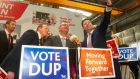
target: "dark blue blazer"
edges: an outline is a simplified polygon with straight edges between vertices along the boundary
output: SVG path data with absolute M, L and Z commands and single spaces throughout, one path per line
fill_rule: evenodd
M 98 25 L 94 31 L 93 30 L 92 37 L 92 46 L 95 48 L 107 48 L 106 41 L 106 37 L 105 39 L 107 29 L 110 22 L 111 12 L 112 11 L 108 12 L 104 12 L 104 15 L 102 20 L 99 26 Z M 82 47 L 87 47 L 87 37 L 88 36 L 84 37 L 84 40 L 82 44 Z
M 20 39 L 18 41 L 15 46 L 10 52 L 6 58 L 4 60 L 1 65 L 3 69 L 7 71 L 11 71 L 15 72 L 15 79 L 18 79 L 19 69 L 20 63 L 21 51 L 22 45 L 39 45 L 39 38 L 37 32 L 36 32 L 32 30 L 29 30 L 25 32 L 24 33 Z

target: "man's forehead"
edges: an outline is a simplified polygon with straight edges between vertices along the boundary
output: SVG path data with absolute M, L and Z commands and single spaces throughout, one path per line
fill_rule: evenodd
M 59 25 L 68 25 L 68 23 L 64 22 L 63 22 Z
M 83 21 L 86 22 L 91 22 L 91 21 L 87 19 L 88 20 Z
M 48 28 L 48 25 L 47 24 L 43 24 L 42 26 Z

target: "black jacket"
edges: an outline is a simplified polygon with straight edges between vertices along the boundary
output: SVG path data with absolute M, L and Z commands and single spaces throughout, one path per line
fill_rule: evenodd
M 15 79 L 18 79 L 19 71 L 20 62 L 21 52 L 22 45 L 38 45 L 39 43 L 39 38 L 37 32 L 36 32 L 32 30 L 29 30 L 25 32 L 19 40 L 13 49 L 12 49 L 8 55 L 4 60 L 1 65 L 3 69 L 7 71 L 11 71 L 15 72 Z
M 4 31 L 0 31 L 0 65 L 1 63 L 5 57 L 6 57 L 13 47 L 13 46 L 12 42 L 9 46 L 9 42 L 5 31 L 3 30 Z
M 104 16 L 99 26 L 98 25 L 94 31 L 93 30 L 92 37 L 92 46 L 95 48 L 107 48 L 106 41 L 106 33 L 109 23 L 110 23 L 111 11 L 109 12 L 104 12 Z M 82 47 L 87 47 L 87 37 L 85 37 L 83 43 L 82 42 Z

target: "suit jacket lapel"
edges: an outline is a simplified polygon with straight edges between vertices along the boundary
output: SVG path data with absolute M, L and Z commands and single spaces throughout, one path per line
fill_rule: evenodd
M 4 44 L 3 46 L 7 49 L 8 48 L 7 52 L 9 49 L 9 45 L 10 47 L 9 42 L 5 31 L 1 31 L 1 35 L 2 33 L 1 37 L 2 41 Z
M 1 32 L 3 33 L 3 39 L 6 40 L 6 44 L 8 45 L 8 39 L 5 31 Z
M 95 39 L 94 38 L 94 34 L 96 33 L 93 33 L 97 30 L 94 30 L 91 37 L 91 41 L 93 48 L 94 46 L 94 42 L 97 40 Z
M 37 45 L 35 44 L 39 45 L 39 37 L 36 31 L 35 33 L 37 37 L 36 41 L 37 42 L 33 44 Z
M 57 34 L 56 39 L 53 39 L 57 41 L 57 45 L 63 47 L 59 34 L 58 36 Z
M 7 40 L 8 42 L 8 39 L 5 31 L 3 31 L 3 36 L 4 40 Z

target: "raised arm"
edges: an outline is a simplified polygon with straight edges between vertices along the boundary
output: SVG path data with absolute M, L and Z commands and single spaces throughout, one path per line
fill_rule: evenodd
M 110 0 L 105 0 L 108 6 L 112 6 L 112 1 Z
M 102 20 L 98 28 L 99 30 L 100 28 L 100 31 L 104 34 L 105 34 L 107 29 L 110 22 L 111 12 L 112 8 L 112 4 L 111 0 L 106 0 L 106 6 Z

